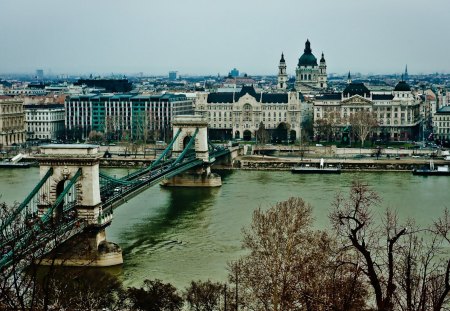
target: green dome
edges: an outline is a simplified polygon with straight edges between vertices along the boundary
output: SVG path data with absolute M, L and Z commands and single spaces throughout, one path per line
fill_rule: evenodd
M 318 66 L 316 57 L 312 54 L 312 51 L 310 47 L 310 43 L 308 39 L 305 44 L 304 54 L 299 58 L 298 64 L 299 68 L 301 66 Z

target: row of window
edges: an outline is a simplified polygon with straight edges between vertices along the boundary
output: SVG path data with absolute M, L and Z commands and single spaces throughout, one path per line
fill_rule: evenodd
M 45 121 L 53 121 L 64 120 L 64 114 L 57 116 L 54 115 L 48 116 L 49 115 L 45 116 L 26 116 L 28 117 L 27 120 L 33 120 L 38 121 L 42 120 Z
M 1 105 L 2 107 L 1 112 L 4 113 L 19 113 L 23 112 L 23 106 L 19 104 L 15 104 L 17 105 Z
M 434 123 L 436 127 L 437 126 L 439 128 L 446 127 L 450 127 L 450 122 L 435 121 Z
M 261 108 L 263 110 L 288 110 L 287 102 L 279 105 L 275 106 L 270 106 L 262 105 Z M 233 106 L 231 105 L 227 106 L 215 105 L 208 105 L 206 110 L 233 110 Z M 255 110 L 257 111 L 259 107 L 253 107 L 249 104 L 245 104 L 243 108 L 245 110 Z M 198 108 L 199 110 L 203 110 L 206 108 L 203 106 L 199 106 Z M 291 109 L 295 109 L 295 107 L 291 105 Z

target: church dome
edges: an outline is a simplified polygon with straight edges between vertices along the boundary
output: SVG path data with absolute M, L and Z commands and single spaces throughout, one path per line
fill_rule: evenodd
M 308 39 L 305 44 L 304 54 L 300 57 L 298 62 L 298 66 L 318 66 L 316 57 L 312 54 L 312 51 L 310 47 L 310 43 Z
M 395 87 L 394 91 L 401 91 L 410 92 L 411 90 L 410 86 L 404 81 L 400 81 Z

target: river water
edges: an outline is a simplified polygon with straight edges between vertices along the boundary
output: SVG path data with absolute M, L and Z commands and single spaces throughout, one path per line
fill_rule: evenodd
M 153 279 L 157 278 L 180 287 L 186 286 L 191 280 L 206 279 L 225 282 L 227 275 L 226 264 L 243 254 L 241 247 L 241 228 L 250 224 L 253 210 L 259 208 L 265 209 L 279 201 L 285 200 L 292 196 L 299 196 L 312 205 L 315 219 L 315 227 L 324 229 L 329 227 L 328 216 L 334 196 L 338 191 L 347 192 L 353 179 L 358 178 L 368 182 L 383 198 L 383 204 L 373 212 L 376 217 L 381 216 L 386 207 L 395 208 L 401 219 L 414 218 L 418 224 L 427 225 L 437 218 L 445 207 L 450 207 L 450 178 L 438 176 L 423 177 L 414 176 L 410 173 L 343 173 L 339 175 L 301 175 L 278 171 L 219 171 L 223 181 L 223 187 L 214 189 L 188 188 L 163 188 L 155 186 L 143 192 L 115 210 L 113 223 L 107 230 L 107 239 L 117 243 L 122 247 L 125 261 L 124 266 L 110 270 L 122 277 L 125 285 L 140 286 L 145 278 Z M 0 170 L 0 201 L 12 202 L 21 200 L 30 192 L 39 179 L 37 167 L 25 170 Z M 124 169 L 104 169 L 107 174 L 122 176 L 128 172 Z

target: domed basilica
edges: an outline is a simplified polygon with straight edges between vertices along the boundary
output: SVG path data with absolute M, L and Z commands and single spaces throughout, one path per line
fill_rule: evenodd
M 304 52 L 300 57 L 296 69 L 296 74 L 295 89 L 305 94 L 317 93 L 321 93 L 327 89 L 327 80 L 326 63 L 323 52 L 319 64 L 318 63 L 316 58 L 312 52 L 311 46 L 309 40 L 306 40 Z M 284 91 L 287 87 L 288 76 L 286 70 L 286 64 L 283 53 L 279 63 L 278 82 L 277 88 Z
M 296 90 L 306 94 L 309 93 L 317 93 L 322 91 L 327 88 L 327 82 L 326 63 L 323 52 L 319 63 L 319 65 L 316 58 L 312 52 L 311 45 L 308 39 L 305 44 L 304 54 L 299 58 L 296 70 L 296 79 L 295 86 Z

